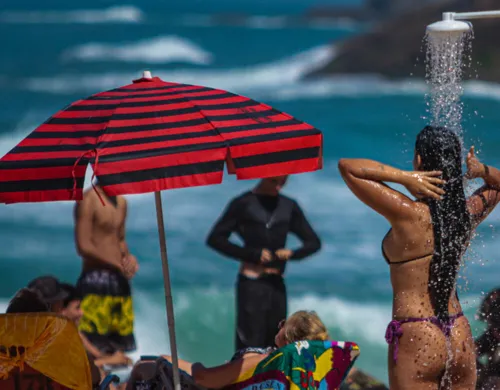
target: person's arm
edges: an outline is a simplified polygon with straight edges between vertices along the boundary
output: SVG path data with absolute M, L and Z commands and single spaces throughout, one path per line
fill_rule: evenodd
M 474 192 L 472 196 L 468 198 L 467 203 L 468 209 L 474 226 L 478 225 L 490 214 L 500 201 L 500 170 L 482 163 L 475 157 L 474 147 L 471 148 L 467 156 L 467 164 L 468 170 L 466 176 L 470 179 L 480 178 L 483 179 L 485 184 L 480 188 Z
M 266 354 L 260 355 L 250 356 L 242 359 L 226 363 L 219 366 L 209 368 L 204 366 L 200 363 L 192 363 L 179 359 L 179 368 L 191 376 L 198 385 L 212 389 L 219 389 L 231 384 L 243 373 L 254 368 L 269 355 Z M 171 356 L 162 356 L 167 360 L 171 362 Z
M 245 248 L 230 242 L 229 238 L 232 232 L 233 232 L 237 229 L 239 213 L 239 209 L 241 206 L 237 198 L 231 202 L 222 215 L 217 221 L 213 227 L 207 238 L 206 243 L 208 246 L 220 253 L 231 258 L 242 261 L 256 264 L 260 263 L 262 249 L 254 248 Z
M 85 335 L 80 332 L 79 334 L 85 349 L 89 355 L 90 354 L 95 360 L 104 356 L 99 349 L 88 340 Z
M 127 203 L 125 199 L 121 197 L 122 198 L 120 198 L 123 203 L 123 216 L 124 214 L 122 226 L 120 226 L 119 235 L 119 240 L 120 249 L 122 256 L 123 257 L 124 257 L 128 256 L 129 252 L 128 246 L 126 242 L 126 229 L 127 207 Z
M 362 159 L 340 159 L 338 166 L 339 170 L 348 187 L 361 201 L 386 218 L 392 223 L 402 218 L 413 218 L 415 211 L 412 200 L 404 194 L 389 187 L 383 182 L 390 182 L 400 184 L 406 187 L 412 194 L 418 198 L 430 197 L 439 200 L 444 191 L 436 185 L 444 184 L 444 181 L 438 178 L 441 172 L 407 172 L 372 160 Z
M 109 366 L 129 366 L 132 364 L 132 360 L 127 356 L 121 352 L 119 351 L 118 351 L 111 355 L 108 355 L 95 359 L 95 363 L 98 367 L 102 367 L 106 365 Z
M 198 363 L 192 363 L 182 359 L 178 358 L 178 365 L 179 369 L 187 373 L 188 375 L 193 376 L 192 371 L 192 366 L 195 364 L 200 364 Z M 169 355 L 162 355 L 161 357 L 171 363 L 172 363 L 172 357 Z
M 120 227 L 119 232 L 119 243 L 120 249 L 122 256 L 122 261 L 123 273 L 126 278 L 130 280 L 135 276 L 139 269 L 139 265 L 137 260 L 135 256 L 130 253 L 126 240 L 126 229 L 127 207 L 127 202 L 125 198 L 119 196 L 118 201 L 122 203 L 123 213 L 123 221 Z
M 95 246 L 92 240 L 92 229 L 94 214 L 93 210 L 95 206 L 94 198 L 94 194 L 89 194 L 80 201 L 75 204 L 75 240 L 78 254 L 84 258 L 93 260 L 114 266 L 121 271 L 123 266 L 114 259 L 110 259 L 103 256 Z
M 268 356 L 266 355 L 258 355 L 256 356 L 252 356 L 239 360 L 231 362 L 215 367 L 207 368 L 198 363 L 192 364 L 192 375 L 196 383 L 207 388 L 217 389 L 222 388 L 231 384 L 243 373 L 254 368 L 263 360 Z
M 302 247 L 292 251 L 290 258 L 290 260 L 300 260 L 315 253 L 321 249 L 321 242 L 318 236 L 309 223 L 299 205 L 295 201 L 292 213 L 290 230 L 302 241 Z

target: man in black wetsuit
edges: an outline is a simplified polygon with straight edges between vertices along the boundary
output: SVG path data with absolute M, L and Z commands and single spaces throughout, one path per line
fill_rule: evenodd
M 281 189 L 287 181 L 286 176 L 263 179 L 253 191 L 246 192 L 232 200 L 209 234 L 207 241 L 207 245 L 224 255 L 241 262 L 237 285 L 237 313 L 236 350 L 251 347 L 268 347 L 273 345 L 279 322 L 287 316 L 287 299 L 283 275 L 287 261 L 300 260 L 318 251 L 321 246 L 320 240 L 308 222 L 296 201 L 280 194 Z M 287 233 L 294 233 L 302 242 L 302 247 L 292 250 L 286 248 Z M 239 235 L 245 243 L 243 247 L 228 241 L 232 232 Z

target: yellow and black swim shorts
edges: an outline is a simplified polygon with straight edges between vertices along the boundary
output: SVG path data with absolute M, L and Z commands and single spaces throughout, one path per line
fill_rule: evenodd
M 78 281 L 77 286 L 82 297 L 81 305 L 83 316 L 80 322 L 79 329 L 102 353 L 111 354 L 117 351 L 130 352 L 136 349 L 134 333 L 134 317 L 130 283 L 120 272 L 103 269 L 83 272 Z

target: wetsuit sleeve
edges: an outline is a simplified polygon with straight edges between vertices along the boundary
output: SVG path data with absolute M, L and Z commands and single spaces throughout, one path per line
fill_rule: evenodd
M 245 248 L 235 244 L 229 240 L 231 233 L 236 231 L 238 225 L 240 214 L 241 204 L 237 198 L 231 202 L 222 215 L 217 221 L 213 227 L 207 238 L 206 243 L 211 248 L 224 255 L 234 259 L 255 264 L 260 262 L 261 251 L 254 248 Z
M 290 231 L 298 237 L 302 242 L 302 247 L 294 250 L 290 260 L 300 260 L 318 251 L 321 247 L 321 242 L 318 236 L 309 223 L 299 205 L 295 202 L 292 212 Z

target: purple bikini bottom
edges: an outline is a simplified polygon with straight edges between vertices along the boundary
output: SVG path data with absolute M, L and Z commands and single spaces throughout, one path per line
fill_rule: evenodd
M 447 320 L 440 320 L 436 316 L 425 318 L 410 318 L 399 320 L 392 320 L 389 324 L 386 331 L 385 337 L 387 344 L 394 344 L 393 354 L 393 358 L 396 363 L 397 360 L 399 339 L 403 333 L 401 327 L 404 323 L 425 322 L 429 322 L 435 325 L 442 331 L 446 338 L 450 337 L 451 330 L 453 327 L 456 320 L 464 315 L 462 311 L 452 316 L 449 316 Z

